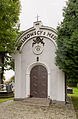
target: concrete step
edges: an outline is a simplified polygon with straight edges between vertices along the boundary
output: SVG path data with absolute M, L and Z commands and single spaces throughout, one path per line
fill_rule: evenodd
M 51 102 L 51 100 L 46 98 L 26 98 L 21 102 L 23 102 L 28 105 L 32 105 L 43 106 L 49 106 Z

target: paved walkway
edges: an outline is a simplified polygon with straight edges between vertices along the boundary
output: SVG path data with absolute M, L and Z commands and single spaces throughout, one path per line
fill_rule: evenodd
M 0 103 L 0 119 L 77 119 L 75 113 L 74 109 L 72 105 L 73 104 L 66 104 L 68 105 L 60 104 L 53 104 L 48 107 L 31 106 L 29 106 L 24 103 L 20 101 L 7 101 L 9 102 Z

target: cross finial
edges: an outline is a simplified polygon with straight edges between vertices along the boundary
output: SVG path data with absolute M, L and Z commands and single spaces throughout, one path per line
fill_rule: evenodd
M 38 20 L 40 16 L 39 17 L 37 13 L 37 23 L 38 21 Z

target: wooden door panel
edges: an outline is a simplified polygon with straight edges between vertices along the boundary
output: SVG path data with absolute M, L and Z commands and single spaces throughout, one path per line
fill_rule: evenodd
M 38 66 L 33 67 L 30 73 L 30 95 L 33 97 L 46 98 L 47 98 L 47 82 L 48 84 L 47 79 L 47 72 L 46 68 L 40 65 L 36 65 Z

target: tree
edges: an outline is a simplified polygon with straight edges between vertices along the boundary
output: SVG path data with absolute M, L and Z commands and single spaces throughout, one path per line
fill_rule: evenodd
M 10 61 L 11 58 L 10 55 L 8 55 L 9 52 L 9 54 L 11 53 L 15 51 L 16 43 L 16 39 L 18 35 L 19 26 L 19 22 L 20 8 L 21 8 L 20 5 L 20 0 L 0 0 L 0 65 L 1 79 L 0 83 L 3 83 L 2 78 L 3 77 L 4 67 L 7 66 L 7 65 Z
M 58 65 L 60 69 L 61 69 L 66 73 L 67 79 L 72 79 L 77 80 L 78 83 L 78 0 L 70 0 L 67 2 L 67 6 L 64 8 L 63 17 L 64 15 L 63 23 L 62 21 L 60 26 L 58 26 L 57 31 L 57 46 L 58 48 L 56 52 L 56 65 Z

